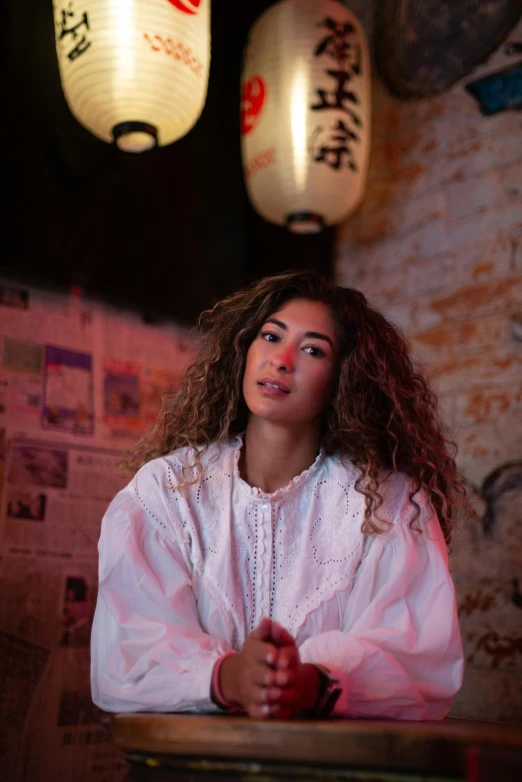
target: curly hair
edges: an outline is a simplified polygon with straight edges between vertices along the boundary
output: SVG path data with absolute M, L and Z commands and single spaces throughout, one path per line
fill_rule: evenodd
M 336 454 L 349 460 L 361 471 L 354 487 L 365 496 L 365 514 L 362 530 L 365 534 L 374 535 L 384 531 L 378 511 L 384 501 L 379 489 L 390 472 L 400 471 L 411 479 L 409 499 L 414 510 L 412 527 L 421 510 L 414 496 L 423 489 L 440 521 L 445 538 L 449 542 L 458 507 L 465 504 L 465 492 L 454 462 L 456 447 L 445 435 L 437 410 L 437 399 L 419 370 L 414 366 L 401 333 L 377 311 L 370 306 L 361 291 L 336 285 L 313 272 L 288 272 L 264 279 L 220 301 L 201 315 L 198 324 L 201 335 L 197 359 L 188 369 L 178 390 L 165 395 L 161 412 L 154 426 L 128 453 L 121 466 L 133 472 L 152 459 L 186 447 L 191 455 L 186 468 L 193 477 L 182 482 L 181 486 L 197 482 L 201 474 L 201 457 L 212 442 L 225 442 L 246 429 L 248 410 L 242 394 L 242 383 L 248 349 L 266 320 L 294 298 L 322 302 L 332 313 L 340 344 L 340 363 L 337 389 L 332 403 L 326 411 L 321 447 L 326 455 Z

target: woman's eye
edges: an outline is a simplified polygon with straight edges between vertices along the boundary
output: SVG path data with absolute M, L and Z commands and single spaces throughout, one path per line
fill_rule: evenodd
M 306 346 L 304 349 L 308 354 L 314 357 L 321 357 L 325 355 L 323 350 L 316 346 L 310 345 L 311 346 Z
M 278 335 L 271 331 L 261 331 L 260 334 L 261 338 L 262 338 L 266 341 L 271 342 L 275 342 L 279 340 L 279 339 Z

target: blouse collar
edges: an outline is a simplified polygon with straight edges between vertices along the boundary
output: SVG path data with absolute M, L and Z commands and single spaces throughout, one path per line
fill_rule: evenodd
M 234 437 L 231 443 L 233 448 L 233 470 L 235 482 L 239 485 L 242 490 L 254 497 L 260 499 L 279 500 L 287 496 L 308 481 L 308 479 L 316 473 L 324 460 L 324 454 L 321 448 L 313 463 L 306 469 L 295 477 L 286 485 L 271 493 L 263 492 L 260 488 L 252 486 L 245 481 L 240 475 L 239 468 L 239 461 L 244 433 Z

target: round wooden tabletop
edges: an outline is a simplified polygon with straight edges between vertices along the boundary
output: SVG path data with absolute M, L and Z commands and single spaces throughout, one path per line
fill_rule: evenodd
M 454 720 L 431 722 L 341 720 L 323 720 L 257 721 L 244 717 L 227 715 L 136 714 L 115 716 L 113 727 L 113 742 L 127 753 L 156 754 L 188 758 L 224 758 L 237 761 L 312 764 L 373 768 L 423 770 L 428 769 L 446 773 L 463 772 L 466 751 L 472 748 L 502 748 L 522 754 L 522 728 L 489 723 Z

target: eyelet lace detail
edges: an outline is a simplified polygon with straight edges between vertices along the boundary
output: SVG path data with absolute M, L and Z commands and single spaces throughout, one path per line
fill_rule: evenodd
M 364 510 L 363 504 L 350 486 L 322 475 L 322 470 L 310 485 L 305 486 L 293 500 L 283 503 L 279 510 L 279 520 L 276 526 L 276 554 L 278 559 L 274 585 L 277 617 L 295 637 L 310 614 L 332 599 L 341 590 L 350 590 L 361 555 L 363 538 L 360 529 Z M 285 540 L 287 529 L 291 525 L 295 533 L 291 541 Z M 324 497 L 331 498 L 331 503 L 324 504 Z M 303 509 L 308 509 L 308 513 L 303 513 Z
M 238 484 L 240 486 L 252 496 L 258 499 L 263 499 L 275 501 L 281 499 L 290 494 L 308 480 L 319 468 L 324 459 L 323 451 L 319 451 L 313 463 L 306 469 L 298 475 L 293 478 L 286 486 L 282 487 L 271 493 L 267 493 L 256 487 L 254 487 L 244 481 L 239 472 L 239 460 L 243 443 L 243 439 L 242 435 L 237 435 L 232 442 L 234 447 L 234 477 Z
M 271 494 L 261 492 L 240 479 L 238 465 L 242 437 L 236 437 L 232 442 L 212 445 L 203 457 L 202 480 L 178 493 L 176 489 L 176 476 L 182 473 L 183 453 L 178 452 L 165 458 L 167 476 L 159 481 L 167 494 L 161 498 L 168 507 L 175 535 L 182 545 L 189 570 L 193 573 L 193 585 L 202 623 L 208 633 L 213 634 L 216 608 L 222 618 L 221 638 L 226 626 L 227 642 L 238 650 L 261 616 L 269 616 L 282 624 L 297 638 L 312 627 L 314 633 L 333 628 L 322 625 L 324 616 L 339 626 L 339 605 L 348 598 L 362 553 L 364 537 L 361 532 L 365 498 L 353 488 L 357 472 L 336 458 L 320 453 L 311 466 L 284 487 Z M 322 605 L 334 600 L 326 612 L 319 611 Z M 312 614 L 316 617 L 311 626 L 307 620 Z

